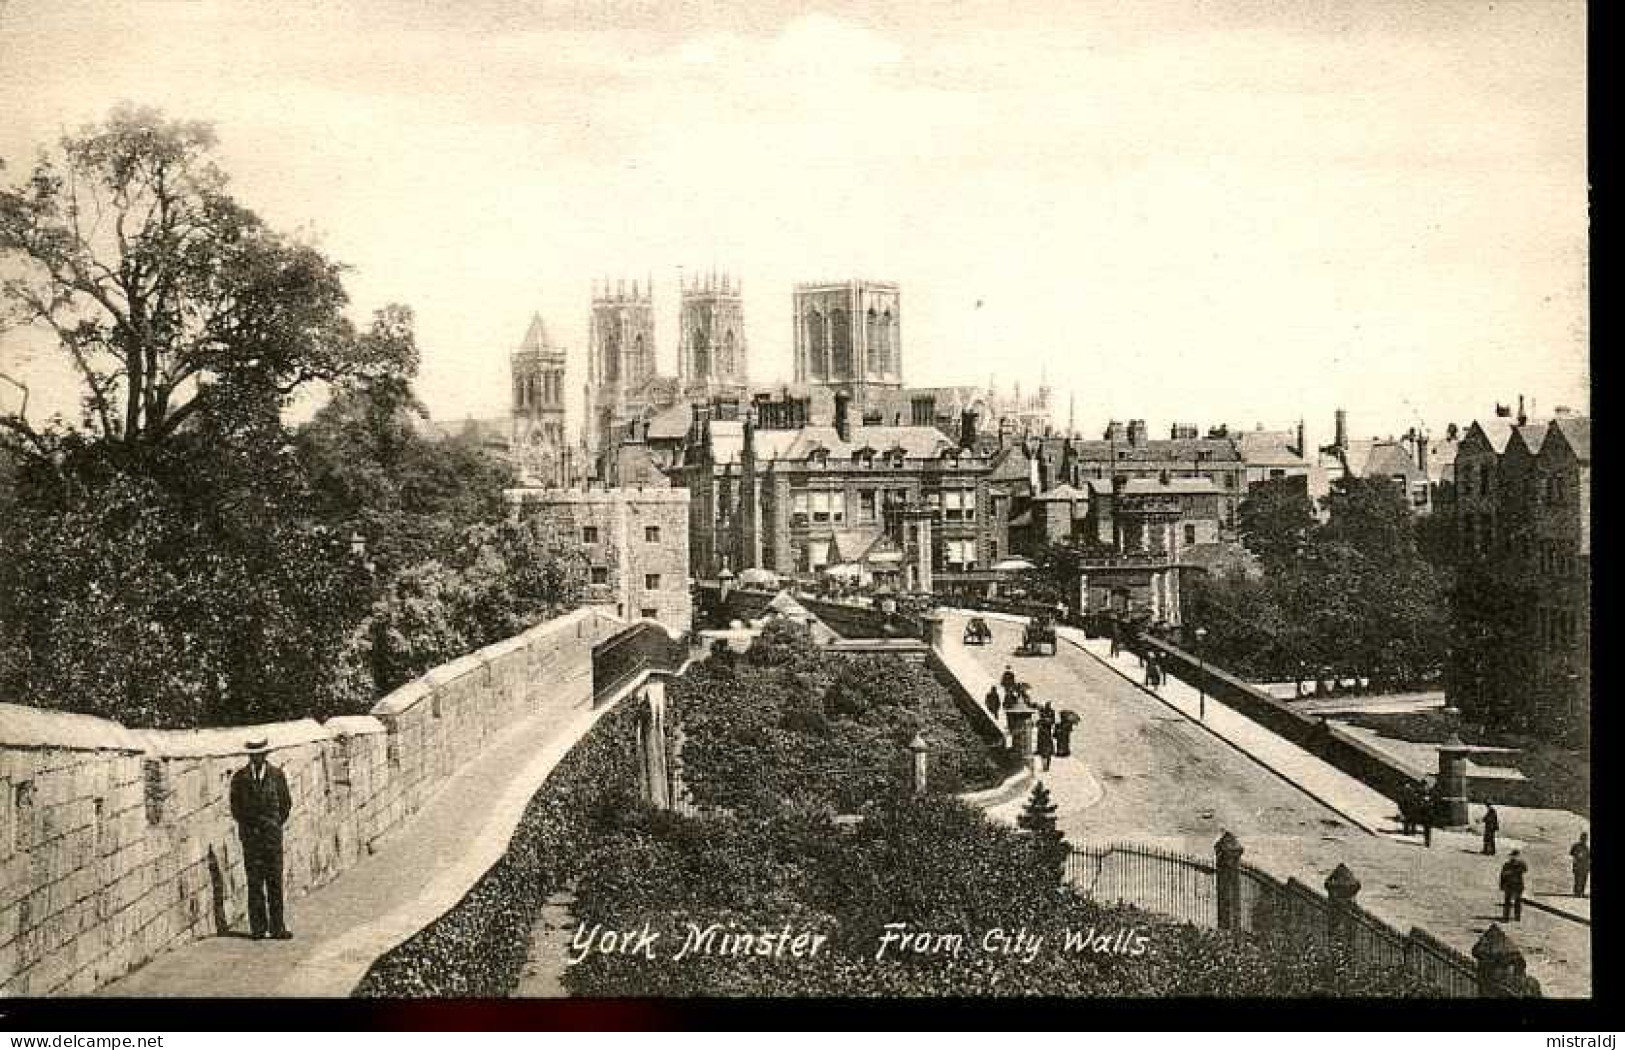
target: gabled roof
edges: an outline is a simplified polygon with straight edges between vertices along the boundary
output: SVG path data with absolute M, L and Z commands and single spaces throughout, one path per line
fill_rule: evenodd
M 862 560 L 876 545 L 883 535 L 882 529 L 875 527 L 834 530 L 834 549 L 831 553 L 831 560 L 837 562 L 854 562 Z
M 1563 439 L 1581 462 L 1589 463 L 1591 459 L 1591 417 L 1565 415 L 1556 417 L 1551 421 L 1550 426 L 1560 432 Z
M 1388 477 L 1402 475 L 1408 479 L 1421 473 L 1413 457 L 1406 447 L 1398 442 L 1372 442 L 1369 453 L 1362 467 L 1357 473 L 1363 477 Z
M 730 464 L 739 463 L 743 446 L 743 426 L 741 422 L 730 420 L 713 420 L 708 425 L 710 440 L 711 459 L 714 464 Z M 757 435 L 759 444 L 760 435 Z
M 1087 501 L 1089 497 L 1088 493 L 1084 491 L 1063 483 L 1035 497 L 1038 501 Z
M 1281 431 L 1268 431 L 1256 430 L 1239 434 L 1235 440 L 1242 460 L 1250 466 L 1269 467 L 1304 466 L 1308 463 L 1294 448 L 1297 439 L 1295 434 Z
M 679 404 L 656 412 L 649 420 L 646 435 L 647 440 L 680 440 L 687 436 L 693 415 L 692 410 L 688 404 Z

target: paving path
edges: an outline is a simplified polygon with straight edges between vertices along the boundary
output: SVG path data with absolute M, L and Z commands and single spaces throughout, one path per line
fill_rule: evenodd
M 288 902 L 288 921 L 296 936 L 290 941 L 254 941 L 238 936 L 213 937 L 173 949 L 97 993 L 113 997 L 241 997 L 284 996 L 347 997 L 374 961 L 452 907 L 504 852 L 526 805 L 559 760 L 614 703 L 592 710 L 587 702 L 553 706 L 514 726 L 443 785 L 419 811 L 382 841 L 374 854 L 311 893 Z M 565 693 L 582 694 L 579 683 Z
M 955 661 L 968 654 L 996 679 L 1007 662 L 1031 688 L 1036 701 L 1074 710 L 1082 717 L 1071 742 L 1076 759 L 1055 761 L 1045 780 L 1055 797 L 1060 825 L 1074 843 L 1142 842 L 1207 857 L 1223 829 L 1242 840 L 1248 861 L 1282 878 L 1293 876 L 1318 888 L 1338 862 L 1347 863 L 1362 883 L 1359 903 L 1400 930 L 1419 926 L 1465 952 L 1499 916 L 1498 859 L 1478 855 L 1478 836 L 1460 832 L 1435 832 L 1432 848 L 1393 834 L 1395 808 L 1382 796 L 1210 699 L 1205 723 L 1196 721 L 1197 694 L 1174 682 L 1158 698 L 1124 676 L 1138 670 L 1134 656 L 1124 656 L 1117 667 L 1064 639 L 1055 657 L 1016 657 L 1021 627 L 988 616 L 995 636 L 993 645 L 961 648 L 962 618 L 950 615 L 944 639 Z M 1589 996 L 1591 987 L 1591 928 L 1566 917 L 1526 907 L 1523 921 L 1506 927 L 1548 996 Z M 1531 896 L 1558 904 L 1573 899 L 1555 895 L 1567 877 L 1566 850 L 1574 817 L 1554 811 L 1502 809 L 1503 839 L 1521 839 L 1532 868 Z M 1094 780 L 1104 792 L 1090 800 L 1087 785 Z

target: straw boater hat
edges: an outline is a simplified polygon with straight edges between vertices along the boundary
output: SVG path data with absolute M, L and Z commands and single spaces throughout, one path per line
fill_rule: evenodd
M 248 754 L 265 753 L 268 751 L 268 742 L 266 738 L 262 737 L 246 741 L 244 748 Z

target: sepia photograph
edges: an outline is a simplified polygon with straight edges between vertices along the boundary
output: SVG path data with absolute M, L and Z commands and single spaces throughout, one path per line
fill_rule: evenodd
M 978 0 L 329 0 L 0 0 L 0 1011 L 59 1008 L 52 1031 L 184 999 L 213 1027 L 288 1027 L 254 1007 L 304 1000 L 321 1026 L 454 1002 L 547 1026 L 548 1010 L 595 1003 L 594 1024 L 641 1027 L 686 1002 L 1099 1003 L 1157 1025 L 1159 1000 L 1275 1002 L 1312 1028 L 1318 1003 L 1378 1000 L 1419 1026 L 1436 1012 L 1593 1002 L 1590 185 L 1587 132 L 1588 8 L 1579 0 L 1052 0 L 1016 5 Z

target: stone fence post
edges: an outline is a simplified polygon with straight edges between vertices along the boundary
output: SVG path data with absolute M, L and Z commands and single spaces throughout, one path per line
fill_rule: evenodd
M 1440 803 L 1438 815 L 1432 818 L 1438 820 L 1443 827 L 1458 827 L 1466 825 L 1470 822 L 1467 782 L 1467 762 L 1470 749 L 1454 731 L 1439 747 L 1437 787 Z
M 1239 841 L 1230 831 L 1226 830 L 1214 845 L 1218 919 L 1219 929 L 1238 930 L 1242 927 L 1241 883 L 1240 866 L 1244 848 Z
M 1536 997 L 1541 995 L 1539 982 L 1526 975 L 1526 962 L 1522 953 L 1497 924 L 1492 924 L 1474 945 L 1471 953 L 1477 965 L 1478 996 L 1485 998 Z
M 1013 703 L 1007 704 L 1005 711 L 1011 742 L 1011 746 L 1015 748 L 1019 758 L 1025 764 L 1030 762 L 1034 754 L 1036 727 L 1033 720 L 1036 711 L 1018 696 Z
M 927 790 L 928 758 L 928 746 L 921 735 L 916 734 L 908 746 L 912 756 L 912 773 L 913 793 L 917 796 L 923 796 Z
M 1324 887 L 1330 902 L 1328 913 L 1328 936 L 1333 943 L 1346 943 L 1351 939 L 1354 921 L 1353 912 L 1357 906 L 1355 900 L 1361 888 L 1360 882 L 1345 864 L 1339 863 L 1325 881 Z

